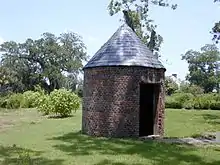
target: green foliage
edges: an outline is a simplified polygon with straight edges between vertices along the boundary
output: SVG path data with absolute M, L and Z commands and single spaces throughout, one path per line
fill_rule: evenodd
M 34 87 L 34 91 L 39 93 L 40 95 L 44 95 L 45 93 L 45 91 L 41 86 L 37 85 L 35 86 Z
M 219 21 L 215 23 L 213 29 L 212 27 L 213 39 L 216 43 L 217 45 L 219 43 L 220 39 L 220 21 Z M 214 0 L 214 2 L 220 2 L 220 0 Z
M 64 86 L 67 77 L 63 74 L 64 72 L 76 79 L 81 70 L 83 66 L 83 61 L 85 61 L 87 57 L 85 50 L 85 46 L 80 36 L 72 32 L 68 32 L 56 36 L 50 33 L 43 33 L 41 38 L 34 40 L 30 38 L 23 43 L 18 43 L 14 41 L 9 41 L 4 43 L 0 45 L 0 54 L 2 54 L 0 61 L 0 87 L 7 84 L 12 88 L 14 92 L 21 92 L 29 90 L 34 90 L 35 85 L 40 85 L 44 90 L 50 92 L 54 90 L 54 89 L 58 89 Z
M 75 92 L 81 99 L 83 96 L 83 88 L 77 88 Z
M 187 101 L 188 101 L 194 97 L 191 93 L 176 93 L 171 96 L 176 100 L 176 101 L 182 105 Z
M 179 103 L 179 102 L 175 100 L 176 99 L 170 96 L 167 96 L 165 102 L 165 108 L 166 108 L 181 109 L 182 107 L 181 103 Z
M 171 5 L 163 0 L 152 0 L 154 1 L 143 0 L 139 1 L 135 0 L 111 0 L 108 6 L 109 14 L 112 16 L 120 12 L 122 12 L 124 16 L 125 21 L 136 33 L 149 48 L 150 50 L 155 51 L 156 51 L 157 54 L 159 51 L 160 46 L 163 41 L 163 40 L 162 36 L 158 35 L 155 30 L 156 29 L 156 25 L 152 24 L 153 20 L 149 18 L 149 12 L 150 5 L 155 5 L 163 7 L 171 7 L 172 9 L 176 9 L 178 5 Z
M 203 88 L 205 93 L 213 92 L 214 89 L 217 89 L 218 92 L 219 90 L 220 74 L 219 69 L 220 53 L 218 49 L 215 45 L 211 45 L 207 44 L 201 48 L 201 51 L 197 51 L 191 50 L 187 51 L 183 56 L 182 54 L 182 60 L 184 60 L 189 64 L 188 69 L 189 67 L 189 73 L 186 78 L 191 84 L 194 84 L 199 86 Z
M 212 27 L 212 31 L 214 35 L 213 34 L 213 39 L 218 45 L 220 38 L 220 21 L 215 23 L 213 29 Z
M 178 90 L 178 84 L 170 77 L 165 77 L 165 85 L 166 93 L 167 95 L 171 95 L 176 91 Z
M 188 93 L 190 93 L 194 95 L 199 95 L 204 93 L 204 90 L 200 87 L 196 85 L 192 84 L 192 85 L 188 83 L 184 82 L 183 81 L 180 85 L 180 87 L 179 92 Z
M 52 108 L 52 112 L 56 114 L 58 114 L 62 117 L 65 117 L 71 114 L 72 111 L 77 111 L 75 110 L 79 109 L 80 103 L 80 101 L 77 95 L 73 93 L 72 92 L 65 89 L 61 89 L 59 90 L 54 90 L 50 95 L 50 100 Z
M 37 100 L 37 108 L 39 112 L 43 113 L 43 115 L 47 115 L 51 113 L 52 111 L 52 109 L 49 95 L 45 94 L 42 94 Z
M 9 95 L 5 96 L 0 97 L 0 108 L 6 108 L 7 106 L 7 101 L 9 97 Z
M 194 100 L 192 99 L 189 100 L 183 103 L 182 107 L 185 109 L 194 109 Z
M 210 109 L 210 107 L 211 101 L 215 99 L 212 94 L 203 94 L 205 95 L 200 95 L 194 98 L 194 108 L 197 109 Z
M 215 110 L 220 110 L 220 101 L 218 101 L 212 100 L 210 104 L 210 109 Z
M 16 164 L 19 165 L 34 165 L 33 159 L 32 161 L 29 151 L 28 153 L 28 151 L 24 151 L 20 153 L 19 152 L 18 160 L 17 158 Z
M 220 94 L 216 94 L 212 93 L 208 94 L 194 95 L 194 96 L 190 93 L 176 93 L 171 96 L 168 96 L 167 95 L 165 104 L 166 108 L 171 108 L 178 109 L 182 108 L 189 109 L 199 109 L 197 110 L 207 109 L 220 110 Z
M 24 102 L 24 97 L 23 95 L 19 93 L 15 93 L 15 94 L 10 95 L 7 100 L 7 103 L 6 108 L 9 109 L 16 109 L 21 108 Z
M 32 108 L 36 107 L 37 103 L 37 99 L 41 96 L 41 93 L 39 92 L 29 91 L 27 91 L 23 93 L 24 101 L 23 105 L 21 106 L 24 108 Z
M 78 109 L 79 109 L 80 104 L 80 100 L 78 96 L 72 92 L 68 90 L 64 89 L 58 89 L 60 90 L 55 90 L 50 93 L 50 95 L 43 95 L 37 100 L 38 102 L 38 106 L 37 106 L 39 111 L 44 113 L 44 115 L 53 114 L 59 115 L 60 117 L 64 117 L 69 116 L 72 112 L 77 110 Z

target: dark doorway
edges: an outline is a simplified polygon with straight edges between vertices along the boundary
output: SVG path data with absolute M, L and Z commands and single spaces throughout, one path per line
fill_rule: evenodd
M 154 84 L 147 84 L 141 83 L 140 86 L 140 101 L 139 123 L 139 136 L 144 136 L 153 135 L 154 133 L 155 116 L 156 108 L 158 97 L 157 97 L 159 93 L 158 89 L 158 85 Z

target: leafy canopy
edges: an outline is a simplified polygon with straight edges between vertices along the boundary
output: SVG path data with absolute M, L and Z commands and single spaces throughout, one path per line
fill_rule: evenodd
M 203 88 L 205 93 L 210 92 L 211 92 L 215 89 L 219 90 L 220 77 L 219 66 L 220 57 L 220 53 L 217 47 L 214 45 L 206 44 L 208 45 L 203 46 L 200 51 L 189 50 L 183 55 L 182 56 L 182 60 L 185 60 L 189 64 L 188 69 L 189 69 L 189 73 L 186 78 L 191 84 L 194 84 L 199 86 Z
M 111 0 L 108 6 L 109 14 L 112 16 L 120 12 L 122 12 L 124 16 L 125 21 L 136 33 L 149 48 L 150 50 L 156 52 L 154 53 L 158 53 L 162 42 L 163 42 L 163 39 L 161 35 L 157 34 L 155 30 L 157 26 L 153 24 L 153 20 L 149 18 L 149 9 L 150 5 L 156 5 L 162 7 L 170 7 L 173 9 L 177 9 L 177 4 L 171 5 L 164 0 L 150 0 L 152 1 L 146 0 Z
M 220 39 L 220 21 L 215 23 L 213 29 L 212 27 L 213 39 L 218 45 Z M 214 0 L 215 4 L 217 2 L 220 2 L 220 0 Z
M 76 34 L 71 32 L 61 34 L 58 37 L 51 33 L 43 33 L 40 39 L 34 40 L 29 38 L 23 43 L 17 43 L 14 41 L 10 41 L 3 43 L 0 47 L 0 51 L 2 52 L 1 67 L 8 71 L 9 73 L 4 72 L 6 71 L 0 72 L 6 76 L 13 72 L 13 77 L 18 81 L 14 84 L 19 84 L 18 88 L 11 84 L 16 89 L 20 91 L 25 90 L 33 90 L 35 85 L 39 85 L 47 91 L 52 91 L 52 90 L 61 88 L 69 77 L 76 80 L 77 76 L 80 72 L 83 66 L 82 62 L 87 58 L 85 50 L 85 46 L 81 39 L 81 37 Z M 0 81 L 5 83 L 7 80 L 2 80 Z M 8 78 L 8 82 L 13 81 Z

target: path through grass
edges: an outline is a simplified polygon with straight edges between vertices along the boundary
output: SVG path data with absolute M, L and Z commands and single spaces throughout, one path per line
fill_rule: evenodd
M 19 110 L 17 118 L 14 112 L 5 113 L 7 119 L 13 119 L 14 125 L 3 129 L 5 130 L 0 133 L 0 164 L 6 165 L 22 163 L 20 158 L 25 159 L 25 161 L 33 164 L 54 165 L 177 165 L 220 165 L 220 148 L 197 148 L 185 145 L 169 144 L 137 141 L 129 139 L 118 139 L 94 138 L 83 135 L 80 133 L 81 123 L 81 112 L 79 111 L 72 118 L 58 119 L 49 119 L 42 117 L 34 110 Z M 213 131 L 220 130 L 220 124 L 218 123 L 220 116 L 220 111 L 191 111 L 186 111 L 168 110 L 166 116 L 167 116 L 166 125 L 166 134 L 172 136 L 183 136 L 206 131 L 210 129 Z

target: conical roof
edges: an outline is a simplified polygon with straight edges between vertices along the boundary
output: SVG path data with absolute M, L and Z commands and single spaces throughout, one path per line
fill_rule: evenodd
M 161 62 L 158 59 L 149 49 L 139 38 L 136 34 L 127 24 L 123 24 L 113 35 L 96 53 L 89 61 L 84 67 L 84 69 L 87 68 L 105 66 L 138 66 L 154 68 L 161 68 L 165 69 Z

